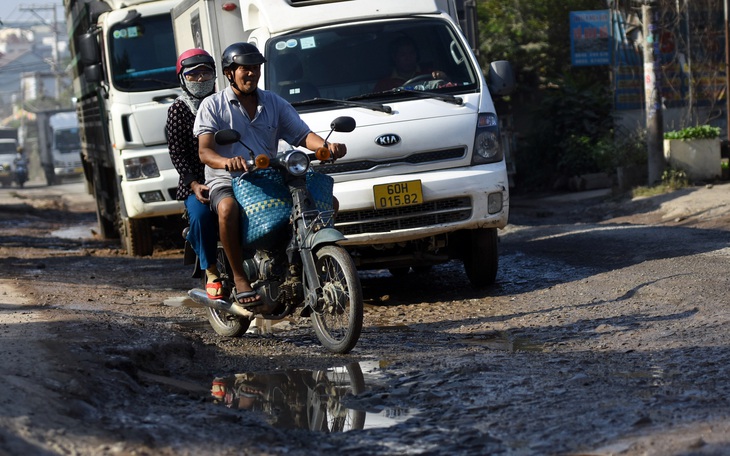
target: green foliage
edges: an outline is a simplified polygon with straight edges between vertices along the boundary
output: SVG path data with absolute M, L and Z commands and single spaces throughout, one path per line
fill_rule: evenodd
M 720 128 L 707 125 L 701 125 L 703 126 L 687 127 L 678 131 L 673 131 L 664 133 L 664 139 L 673 140 L 705 139 L 711 139 L 718 138 L 721 132 Z
M 687 187 L 689 184 L 688 178 L 685 172 L 681 169 L 669 168 L 664 171 L 662 175 L 662 184 L 666 187 L 671 190 L 675 190 Z
M 521 188 L 549 186 L 557 177 L 600 171 L 615 157 L 611 107 L 610 79 L 605 67 L 571 67 L 569 12 L 574 11 L 605 9 L 605 4 L 594 0 L 565 0 L 558 2 L 551 0 L 484 0 L 477 2 L 480 40 L 480 57 L 483 63 L 499 59 L 507 59 L 512 63 L 517 79 L 517 91 L 511 98 L 518 118 L 526 115 L 526 107 L 535 108 L 529 115 L 529 130 L 524 132 L 519 152 L 515 156 Z
M 660 195 L 672 192 L 689 186 L 689 181 L 685 172 L 681 169 L 669 168 L 663 172 L 661 184 L 649 187 L 644 186 L 634 188 L 632 191 L 632 197 L 647 197 Z
M 570 50 L 569 15 L 570 11 L 605 9 L 605 3 L 588 0 L 529 0 L 482 0 L 477 3 L 480 50 L 485 62 L 501 59 L 508 59 L 515 68 L 519 84 L 528 86 L 527 90 L 535 88 L 560 75 L 571 71 Z M 605 69 L 586 67 L 582 71 L 596 74 L 605 73 Z
M 611 98 L 606 84 L 588 78 L 583 79 L 566 76 L 550 89 L 545 91 L 541 101 L 534 108 L 530 130 L 525 133 L 524 145 L 517 156 L 517 166 L 526 180 L 521 184 L 528 187 L 547 187 L 560 176 L 569 177 L 574 175 L 601 171 L 613 158 L 613 124 L 611 114 Z

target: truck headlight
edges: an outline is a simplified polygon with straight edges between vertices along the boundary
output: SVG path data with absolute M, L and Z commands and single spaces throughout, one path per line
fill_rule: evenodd
M 145 156 L 141 157 L 132 158 L 123 160 L 125 170 L 126 180 L 135 180 L 158 177 L 160 176 L 160 172 L 155 160 L 153 156 Z
M 499 162 L 503 159 L 503 153 L 501 145 L 497 118 L 495 114 L 490 113 L 486 114 L 480 114 L 478 118 L 474 146 L 474 150 L 472 156 L 472 164 L 479 164 Z

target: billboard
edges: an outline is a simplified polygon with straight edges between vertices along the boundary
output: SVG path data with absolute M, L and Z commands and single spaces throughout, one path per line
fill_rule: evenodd
M 597 10 L 595 11 L 580 11 L 570 12 L 571 56 L 571 62 L 573 66 L 587 66 L 610 65 L 610 41 L 609 37 L 610 15 L 610 10 Z

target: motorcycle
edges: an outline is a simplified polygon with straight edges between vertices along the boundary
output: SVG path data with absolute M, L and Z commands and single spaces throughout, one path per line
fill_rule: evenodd
M 28 179 L 28 170 L 27 163 L 23 160 L 17 160 L 14 165 L 14 178 L 16 183 L 19 188 L 23 188 L 25 183 Z
M 240 133 L 234 130 L 221 130 L 214 135 L 217 144 L 241 143 L 252 155 L 247 161 L 248 172 L 234 179 L 234 192 L 241 207 L 244 244 L 244 270 L 263 304 L 258 307 L 268 309 L 255 315 L 231 296 L 226 299 L 210 299 L 205 291 L 205 277 L 203 273 L 203 288 L 190 289 L 188 294 L 192 300 L 206 308 L 209 323 L 218 334 L 235 338 L 246 332 L 255 316 L 268 320 L 280 320 L 300 309 L 300 316 L 309 317 L 317 338 L 327 349 L 339 354 L 348 353 L 357 344 L 363 324 L 363 299 L 360 281 L 353 260 L 347 251 L 336 243 L 346 238 L 335 227 L 331 177 L 314 172 L 311 168 L 311 160 L 330 161 L 329 150 L 325 146 L 313 154 L 291 149 L 270 160 L 266 154 L 257 155 L 240 140 Z M 233 286 L 233 279 L 225 253 L 219 242 L 217 262 L 224 289 L 230 291 Z M 339 117 L 333 121 L 325 142 L 333 132 L 349 132 L 355 129 L 355 120 L 349 117 Z M 248 191 L 262 191 L 270 203 L 265 209 L 257 212 L 252 209 L 262 205 L 246 200 Z M 186 257 L 195 255 L 186 242 Z M 312 194 L 315 189 L 324 194 L 317 198 Z M 253 232 L 261 234 L 257 239 Z

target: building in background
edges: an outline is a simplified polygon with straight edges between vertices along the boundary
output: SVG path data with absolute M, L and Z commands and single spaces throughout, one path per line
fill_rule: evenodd
M 34 111 L 32 104 L 41 100 L 56 99 L 67 90 L 71 83 L 63 64 L 69 60 L 67 34 L 62 25 L 58 25 L 58 34 L 54 33 L 52 26 L 41 24 L 16 24 L 12 26 L 6 25 L 0 29 L 0 123 L 7 124 L 24 111 L 18 107 L 25 102 L 26 110 Z

